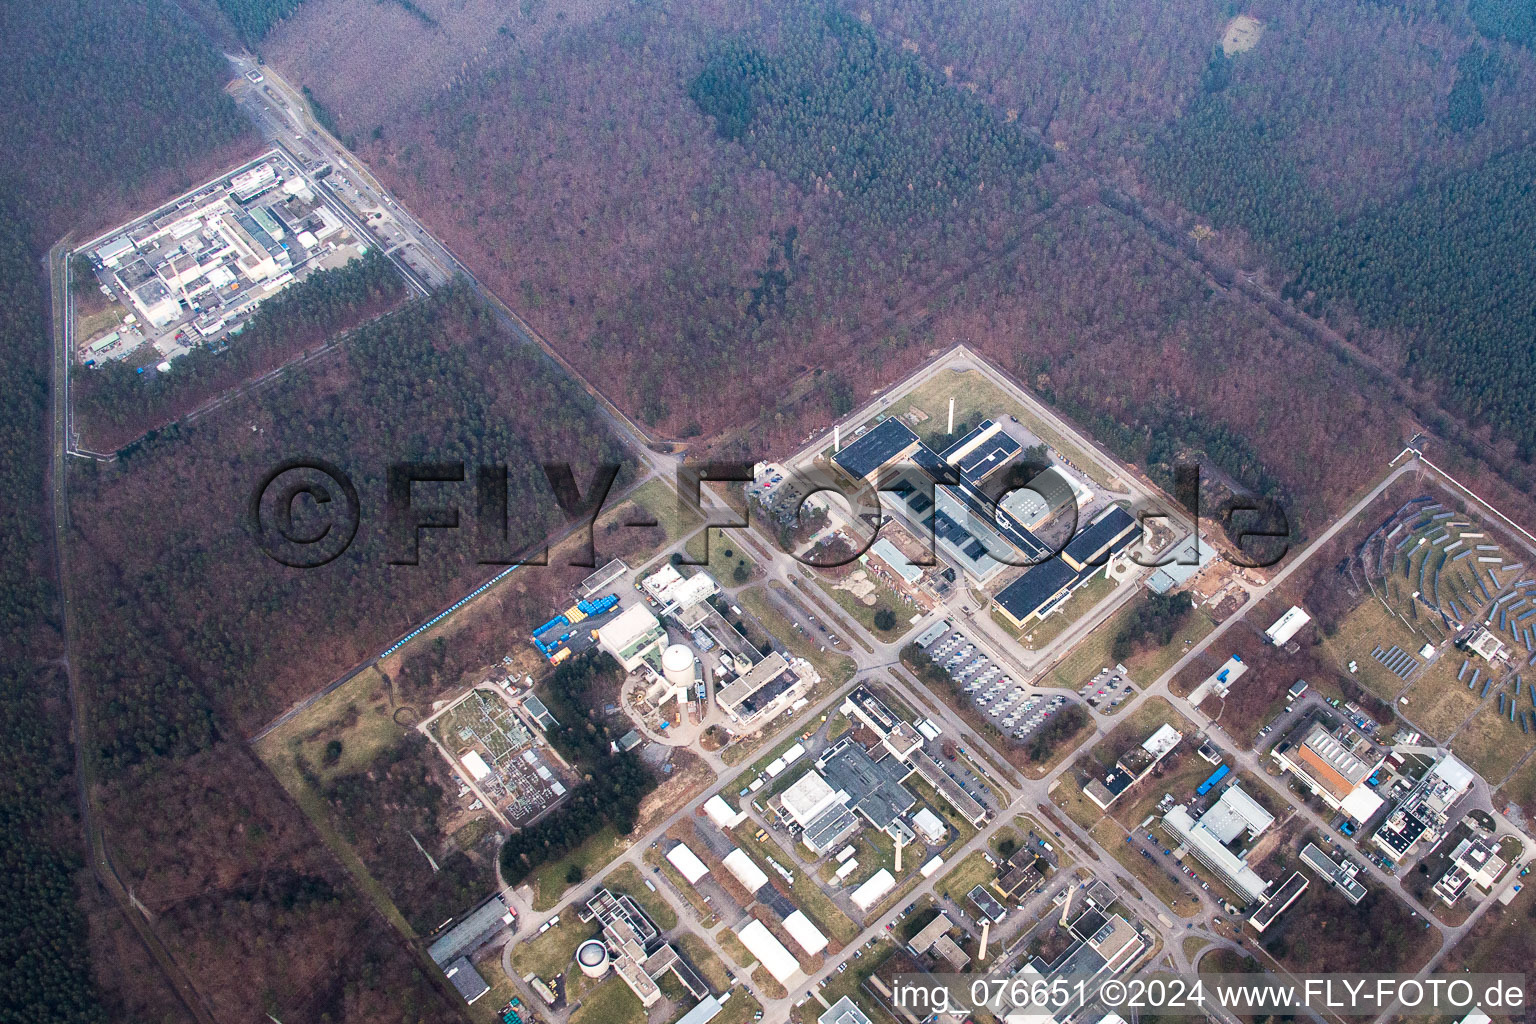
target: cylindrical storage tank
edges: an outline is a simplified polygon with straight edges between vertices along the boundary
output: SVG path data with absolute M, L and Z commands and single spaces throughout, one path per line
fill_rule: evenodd
M 609 955 L 605 943 L 596 939 L 589 939 L 578 948 L 576 956 L 578 964 L 583 974 L 591 978 L 599 978 L 605 975 L 609 967 Z
M 691 688 L 695 681 L 694 656 L 689 648 L 681 644 L 673 644 L 665 649 L 662 654 L 662 662 L 663 674 L 668 683 L 675 687 L 684 688 Z

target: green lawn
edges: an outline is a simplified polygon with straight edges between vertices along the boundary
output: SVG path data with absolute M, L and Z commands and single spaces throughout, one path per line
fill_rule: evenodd
M 519 941 L 515 938 L 510 961 L 520 977 L 532 974 L 547 980 L 564 971 L 572 964 L 577 947 L 585 940 L 597 934 L 598 928 L 595 922 L 582 923 L 572 914 L 562 916 L 560 924 L 539 935 Z
M 718 528 L 710 528 L 694 533 L 684 545 L 685 553 L 692 562 L 702 562 L 706 557 L 706 534 L 708 538 L 707 553 L 708 563 L 703 567 L 723 586 L 730 587 L 742 585 L 761 576 L 761 571 L 744 547 L 733 535 Z
M 841 608 L 873 636 L 892 642 L 913 628 L 909 620 L 917 611 L 914 607 L 903 602 L 896 591 L 865 570 L 857 569 L 855 573 L 863 573 L 863 581 L 873 586 L 869 595 L 875 603 L 869 604 L 858 598 L 842 584 L 850 583 L 855 576 L 851 573 L 847 579 L 828 579 L 818 574 L 817 581 L 820 588 Z M 896 622 L 890 630 L 879 629 L 875 623 L 876 614 L 882 610 L 891 612 Z
M 1045 684 L 1074 689 L 1081 687 L 1102 668 L 1111 667 L 1117 662 L 1112 653 L 1115 638 L 1138 607 L 1147 598 L 1143 595 L 1129 601 L 1079 642 L 1066 657 L 1059 661 L 1045 679 Z M 1152 683 L 1172 666 L 1193 645 L 1210 633 L 1215 624 L 1204 608 L 1194 608 L 1169 644 L 1130 656 L 1125 662 L 1133 680 L 1145 686 Z
M 646 1010 L 630 988 L 615 974 L 586 995 L 580 1007 L 569 1015 L 569 1024 L 645 1024 L 648 1017 Z
M 574 851 L 565 857 L 541 866 L 533 873 L 534 896 L 533 907 L 540 911 L 552 909 L 571 885 L 565 880 L 572 865 L 580 866 L 582 884 L 614 859 L 622 850 L 620 836 L 614 827 L 608 826 L 592 836 Z
M 987 861 L 983 851 L 977 850 L 969 854 L 956 866 L 943 876 L 936 890 L 957 901 L 963 901 L 967 893 L 977 885 L 985 885 L 996 875 L 996 867 Z

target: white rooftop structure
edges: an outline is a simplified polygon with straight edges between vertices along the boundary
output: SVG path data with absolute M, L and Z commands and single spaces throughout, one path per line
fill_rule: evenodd
M 781 798 L 785 810 L 798 825 L 804 827 L 830 806 L 839 802 L 840 796 L 818 772 L 812 769 L 784 791 Z
M 683 876 L 690 885 L 695 884 L 709 872 L 708 868 L 693 852 L 686 844 L 680 843 L 666 854 L 667 859 Z
M 1199 860 L 1218 874 L 1222 880 L 1240 895 L 1251 901 L 1261 898 L 1268 884 L 1250 868 L 1245 859 L 1229 851 L 1216 834 L 1193 819 L 1183 805 L 1177 805 L 1168 812 L 1163 821 L 1164 827 Z
M 882 868 L 852 892 L 850 898 L 855 907 L 865 913 L 877 902 L 895 888 L 895 879 L 889 870 Z
M 459 758 L 461 763 L 477 783 L 490 775 L 490 769 L 480 754 L 476 751 L 471 750 Z
M 761 921 L 753 919 L 736 934 L 751 955 L 755 956 L 777 981 L 784 984 L 800 970 L 799 962 L 781 942 L 773 935 Z
M 756 864 L 746 852 L 737 847 L 721 861 L 750 893 L 754 893 L 768 883 L 768 877 Z
M 666 637 L 656 616 L 644 604 L 634 604 L 597 630 L 599 644 L 621 664 L 626 671 L 635 671 L 644 660 L 645 655 L 660 647 Z
M 1473 783 L 1475 776 L 1471 769 L 1453 755 L 1448 754 L 1432 768 L 1432 774 L 1436 775 L 1453 791 L 1458 795 L 1466 791 Z
M 913 815 L 912 822 L 918 833 L 931 843 L 941 843 L 947 835 L 947 827 L 944 821 L 929 808 L 923 807 L 917 813 Z
M 1265 637 L 1276 646 L 1282 646 L 1287 643 L 1310 621 L 1310 617 L 1301 607 L 1293 605 L 1265 631 Z
M 1169 724 L 1165 723 L 1156 730 L 1142 745 L 1143 749 L 1152 754 L 1154 758 L 1160 760 L 1175 748 L 1182 738 L 1182 734 Z
M 1274 817 L 1235 784 L 1224 791 L 1221 797 L 1200 819 L 1201 826 L 1209 830 L 1223 843 L 1229 843 L 1247 831 L 1256 837 L 1274 823 Z
M 851 997 L 845 995 L 835 1002 L 821 1014 L 816 1024 L 871 1024 L 870 1018 L 852 1001 Z M 1488 1024 L 1486 1020 L 1475 1024 Z M 1469 1024 L 1465 1021 L 1461 1024 Z
M 827 938 L 802 911 L 798 910 L 783 919 L 784 926 L 794 940 L 810 955 L 814 956 L 826 948 L 828 944 Z
M 1360 785 L 1350 792 L 1340 806 L 1340 810 L 1357 823 L 1365 823 L 1384 805 L 1384 800 L 1372 789 L 1364 785 Z
M 746 814 L 731 807 L 727 801 L 717 794 L 709 798 L 704 805 L 705 812 L 718 827 L 722 829 L 734 827 L 746 818 Z
M 936 855 L 921 867 L 920 872 L 922 877 L 927 878 L 932 876 L 944 863 L 942 856 Z

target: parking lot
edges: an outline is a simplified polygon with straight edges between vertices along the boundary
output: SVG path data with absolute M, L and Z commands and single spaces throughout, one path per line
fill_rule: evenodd
M 1134 695 L 1134 688 L 1126 676 L 1124 667 L 1117 664 L 1114 668 L 1104 667 L 1086 684 L 1080 688 L 1079 693 L 1089 707 L 1098 709 L 1106 713 Z
M 974 705 L 1001 730 L 1016 739 L 1022 740 L 1039 727 L 1067 701 L 1066 696 L 1028 689 L 1017 683 L 1005 670 L 986 655 L 960 630 L 954 628 L 928 646 L 927 653 L 939 665 L 944 668 L 969 696 Z

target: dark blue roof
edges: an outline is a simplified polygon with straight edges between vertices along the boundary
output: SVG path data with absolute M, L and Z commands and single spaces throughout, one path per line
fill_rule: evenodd
M 1052 558 L 1030 568 L 1021 576 L 998 593 L 995 598 L 996 602 L 1018 620 L 1023 620 L 1048 603 L 1078 579 L 1079 573 L 1060 558 Z
M 833 461 L 846 472 L 857 478 L 863 478 L 889 461 L 904 449 L 919 440 L 917 436 L 897 418 L 887 418 L 833 456 Z
M 1110 512 L 1075 536 L 1063 551 L 1064 555 L 1081 564 L 1093 564 L 1095 557 L 1103 554 L 1120 534 L 1135 525 L 1135 519 L 1119 505 L 1111 507 Z

